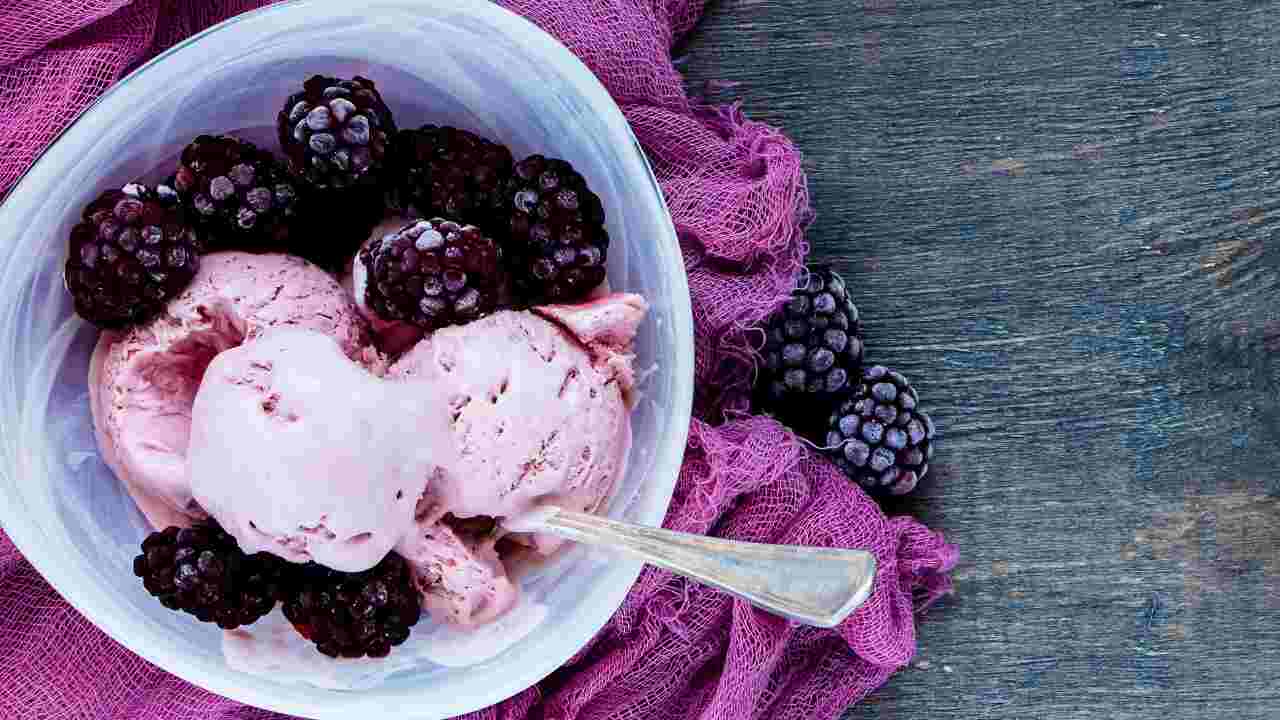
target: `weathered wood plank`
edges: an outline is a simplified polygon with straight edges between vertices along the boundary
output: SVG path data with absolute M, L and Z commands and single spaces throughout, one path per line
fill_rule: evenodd
M 784 126 L 805 153 L 818 220 L 810 234 L 814 257 L 834 262 L 849 277 L 868 324 L 870 358 L 899 368 L 913 379 L 945 432 L 938 470 L 918 498 L 898 505 L 946 531 L 964 552 L 958 593 L 923 624 L 920 663 L 849 714 L 849 718 L 1108 718 L 1275 717 L 1280 701 L 1280 313 L 1278 305 L 1280 178 L 1280 6 L 1274 3 L 998 2 L 875 0 L 721 0 L 686 48 L 690 81 L 734 80 L 750 115 Z

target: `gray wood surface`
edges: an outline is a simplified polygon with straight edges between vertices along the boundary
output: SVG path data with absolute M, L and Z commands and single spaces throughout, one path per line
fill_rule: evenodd
M 917 499 L 897 505 L 945 531 L 963 550 L 957 593 L 923 621 L 918 662 L 848 714 L 848 718 L 1260 719 L 1280 717 L 1280 312 L 1277 307 L 1280 120 L 1280 3 L 831 0 L 720 0 L 683 51 L 694 89 L 711 80 L 740 82 L 720 98 L 744 97 L 748 115 L 785 127 L 805 153 L 818 219 L 809 236 L 815 258 L 831 261 L 847 276 L 868 324 L 869 357 L 902 370 L 914 381 L 944 432 L 939 463 Z

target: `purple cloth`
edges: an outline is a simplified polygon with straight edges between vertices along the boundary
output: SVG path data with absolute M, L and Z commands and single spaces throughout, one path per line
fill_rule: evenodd
M 744 414 L 752 370 L 751 327 L 788 293 L 807 253 L 802 233 L 811 213 L 798 149 L 778 130 L 746 120 L 736 107 L 704 107 L 688 97 L 668 51 L 702 13 L 703 0 L 511 0 L 505 4 L 554 34 L 590 66 L 621 105 L 657 171 L 680 236 L 689 274 L 696 324 L 696 407 L 685 461 L 665 527 L 752 541 L 869 548 L 880 562 L 873 597 L 834 631 L 800 627 L 654 568 L 645 570 L 618 613 L 588 647 L 542 683 L 472 718 L 823 720 L 837 717 L 909 661 L 916 649 L 914 614 L 948 591 L 957 552 L 939 536 L 910 518 L 886 518 L 874 503 L 824 460 L 774 421 Z M 270 0 L 0 0 L 0 197 L 8 191 L 41 150 L 85 105 L 140 62 L 197 30 Z M 209 694 L 141 660 L 109 639 L 60 599 L 0 532 L 0 717 L 62 719 L 244 720 L 280 717 Z

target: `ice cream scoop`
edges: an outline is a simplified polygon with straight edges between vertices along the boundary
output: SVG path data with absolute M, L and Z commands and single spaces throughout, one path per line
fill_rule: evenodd
M 450 447 L 430 441 L 448 431 L 439 396 L 429 385 L 397 389 L 348 359 L 330 337 L 302 329 L 280 329 L 256 341 L 222 352 L 210 363 L 193 404 L 187 469 L 194 497 L 248 552 L 269 551 L 295 562 L 315 561 L 341 571 L 360 571 L 374 566 L 414 525 L 414 507 L 433 475 L 450 462 Z
M 389 379 L 424 381 L 444 394 L 455 463 L 429 487 L 425 497 L 440 515 L 513 517 L 540 502 L 553 501 L 565 507 L 587 511 L 596 510 L 624 469 L 632 435 L 626 396 L 632 385 L 629 346 L 647 306 L 637 295 L 615 294 L 591 304 L 612 308 L 608 323 L 554 322 L 541 315 L 545 311 L 499 313 L 470 324 L 438 331 L 420 342 L 389 369 Z M 554 537 L 533 537 L 534 546 L 547 553 L 560 543 Z M 569 321 L 579 317 L 566 306 L 550 316 Z
M 103 332 L 91 360 L 88 386 L 95 431 L 103 459 L 119 478 L 153 527 L 186 526 L 207 516 L 192 496 L 185 471 L 192 402 L 205 368 L 217 354 L 278 326 L 306 328 L 332 338 L 343 355 L 358 357 L 367 345 L 367 326 L 342 288 L 328 273 L 301 259 L 287 255 L 222 252 L 203 256 L 200 269 L 188 287 L 154 320 L 124 332 Z
M 632 380 L 628 351 L 646 304 L 638 296 L 614 295 L 597 301 L 580 314 L 569 306 L 546 313 L 504 311 L 469 324 L 437 331 L 413 347 L 381 377 L 349 359 L 330 337 L 305 330 L 277 329 L 253 342 L 221 352 L 209 365 L 192 408 L 188 473 L 192 495 L 249 552 L 266 550 L 295 561 L 312 560 L 343 571 L 366 570 L 394 548 L 411 563 L 429 611 L 458 625 L 479 623 L 503 613 L 513 603 L 517 593 L 496 550 L 503 518 L 521 515 L 547 502 L 588 512 L 599 508 L 624 470 L 631 436 L 627 396 Z M 474 535 L 458 532 L 451 523 L 478 516 L 498 517 L 498 532 Z M 513 539 L 546 554 L 562 542 L 550 534 L 512 534 Z

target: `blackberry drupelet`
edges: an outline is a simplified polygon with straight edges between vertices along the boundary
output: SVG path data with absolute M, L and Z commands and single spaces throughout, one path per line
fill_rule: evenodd
M 413 583 L 409 567 L 399 555 L 390 553 L 372 569 L 357 573 L 344 573 L 311 562 L 298 570 L 298 580 L 282 607 L 285 616 L 303 636 L 315 643 L 319 652 L 331 657 L 383 657 L 406 640 L 421 614 L 419 595 Z
M 609 240 L 604 224 L 605 218 L 603 207 L 597 195 L 590 190 L 585 180 L 568 162 L 533 155 L 515 164 L 505 197 L 510 204 L 509 241 L 505 247 L 518 289 L 528 302 L 569 302 L 580 299 L 604 281 Z
M 416 130 L 402 130 L 393 136 L 388 163 L 389 204 L 403 211 L 427 218 L 442 216 L 477 225 L 491 233 L 505 231 L 507 220 L 505 189 L 512 172 L 513 158 L 509 148 L 472 133 L 455 128 L 425 125 Z
M 142 553 L 134 559 L 133 574 L 143 579 L 144 587 L 167 608 L 184 611 L 204 622 L 211 622 L 226 630 L 250 624 L 269 613 L 284 596 L 289 572 L 286 562 L 268 553 L 244 554 L 233 537 L 214 524 L 184 530 L 174 527 L 150 534 L 141 545 Z
M 281 147 L 286 155 L 290 170 L 317 188 L 341 188 L 359 184 L 376 182 L 383 168 L 389 140 L 396 130 L 392 114 L 380 96 L 373 81 L 357 76 L 349 80 L 315 75 L 304 83 L 303 90 L 290 96 L 278 114 L 277 130 Z
M 287 240 L 290 222 L 295 214 L 299 193 L 294 181 L 280 164 L 267 152 L 246 141 L 226 136 L 201 135 L 183 149 L 174 179 L 174 186 L 181 195 L 189 217 L 207 233 L 211 246 L 254 250 L 281 247 Z
M 69 250 L 64 269 L 64 281 L 79 315 L 102 329 L 115 329 L 149 320 L 162 310 L 167 301 L 184 290 L 198 269 L 200 253 L 204 251 L 203 236 L 189 221 L 181 206 L 177 192 L 167 185 L 147 186 L 134 182 L 121 189 L 106 191 L 84 209 L 82 220 L 70 232 Z
M 826 439 L 827 453 L 846 474 L 872 495 L 901 495 L 911 492 L 928 471 L 928 463 L 933 455 L 935 427 L 929 416 L 919 410 L 917 393 L 901 374 L 878 365 L 867 369 L 853 395 L 830 416 Z
M 805 283 L 768 319 L 765 330 L 764 363 L 759 379 L 759 399 L 765 409 L 798 426 L 808 426 L 807 419 L 823 417 L 835 403 L 848 393 L 861 371 L 863 352 L 862 326 L 858 310 L 850 300 L 843 279 L 828 267 L 814 267 L 809 270 Z M 801 427 L 818 432 L 819 428 Z
M 365 302 L 380 318 L 411 323 L 427 330 L 469 322 L 492 312 L 497 304 L 502 283 L 501 256 L 497 244 L 475 227 L 437 218 L 412 222 L 398 231 L 371 242 L 361 249 L 358 259 L 365 273 Z

